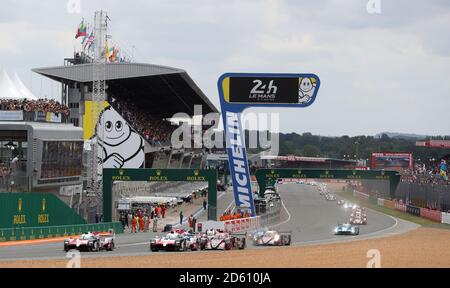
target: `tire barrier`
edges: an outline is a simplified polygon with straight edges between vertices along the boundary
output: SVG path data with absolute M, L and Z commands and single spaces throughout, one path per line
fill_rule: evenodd
M 63 237 L 68 236 L 78 235 L 84 232 L 89 231 L 99 231 L 103 232 L 113 228 L 116 233 L 123 233 L 123 225 L 119 222 L 112 222 L 110 223 L 84 224 L 76 225 L 49 226 L 45 227 L 30 227 L 12 228 L 0 229 L 0 242 L 13 241 L 42 239 Z
M 448 213 L 442 212 L 441 221 L 442 223 L 446 224 L 450 224 L 450 213 Z
M 415 216 L 419 216 L 419 217 L 421 216 L 420 211 L 422 210 L 418 207 L 411 205 L 406 205 L 406 212 L 410 214 Z
M 430 210 L 426 208 L 420 208 L 420 216 L 424 218 L 432 220 L 440 223 L 442 220 L 442 211 Z
M 407 208 L 405 204 L 395 201 L 395 209 L 400 211 L 405 212 L 407 211 Z

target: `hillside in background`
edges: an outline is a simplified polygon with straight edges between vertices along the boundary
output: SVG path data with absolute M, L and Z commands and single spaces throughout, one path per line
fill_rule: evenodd
M 378 136 L 361 136 L 351 137 L 347 136 L 335 137 L 327 137 L 304 133 L 300 135 L 296 133 L 281 134 L 279 138 L 280 140 L 280 155 L 297 155 L 313 157 L 322 157 L 360 159 L 370 159 L 371 152 L 412 152 L 415 159 L 420 159 L 426 163 L 431 158 L 439 159 L 450 153 L 450 149 L 444 149 L 421 147 L 415 147 L 415 141 L 430 138 L 428 137 L 423 138 L 407 137 L 391 137 L 385 133 Z M 446 137 L 445 138 L 450 140 L 450 138 Z

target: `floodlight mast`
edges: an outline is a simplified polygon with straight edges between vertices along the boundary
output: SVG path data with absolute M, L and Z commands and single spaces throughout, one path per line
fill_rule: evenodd
M 107 33 L 109 17 L 105 11 L 96 11 L 94 18 L 94 46 L 95 44 L 93 63 L 93 80 L 92 89 L 91 116 L 93 134 L 91 144 L 91 180 L 91 193 L 100 199 L 102 190 L 102 184 L 103 162 L 99 147 L 99 141 L 103 141 L 103 129 L 99 129 L 98 125 L 104 128 L 104 123 L 100 123 L 101 119 L 99 117 L 103 107 L 102 103 L 106 100 L 106 56 L 105 45 L 108 36 Z

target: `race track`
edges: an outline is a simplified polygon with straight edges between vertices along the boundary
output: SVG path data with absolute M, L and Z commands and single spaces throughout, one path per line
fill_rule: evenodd
M 417 228 L 417 225 L 388 216 L 371 210 L 367 210 L 368 218 L 368 225 L 361 226 L 359 236 L 333 236 L 333 230 L 336 224 L 348 220 L 350 212 L 332 201 L 327 201 L 317 190 L 314 186 L 291 184 L 285 184 L 280 186 L 279 190 L 284 206 L 280 223 L 273 225 L 277 229 L 283 231 L 291 231 L 293 245 L 309 245 L 332 242 L 347 241 L 398 234 Z M 0 247 L 0 261 L 35 259 L 65 259 L 65 254 L 62 249 L 62 243 L 49 243 L 4 247 Z M 114 252 L 82 253 L 82 257 L 134 256 L 150 254 L 148 242 L 156 233 L 121 234 L 116 236 L 116 244 L 117 248 Z M 233 193 L 227 193 L 218 200 L 218 213 L 229 208 L 233 200 Z M 263 247 L 253 247 L 250 243 L 247 249 L 266 249 Z M 188 253 L 209 253 L 207 251 L 187 252 Z M 199 215 L 200 219 L 204 216 Z

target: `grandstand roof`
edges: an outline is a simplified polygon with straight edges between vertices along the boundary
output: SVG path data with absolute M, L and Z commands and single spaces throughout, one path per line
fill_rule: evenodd
M 202 105 L 202 113 L 205 114 L 218 111 L 205 95 L 184 70 L 175 68 L 151 64 L 133 63 L 106 63 L 106 80 L 108 83 L 107 95 L 113 95 L 119 93 L 126 94 L 126 97 L 132 98 L 144 106 L 149 113 L 166 117 L 171 117 L 174 113 L 183 112 L 193 116 L 194 110 L 194 104 Z M 50 78 L 59 82 L 89 83 L 93 81 L 93 68 L 92 63 L 78 65 L 38 68 L 33 69 L 33 71 Z

